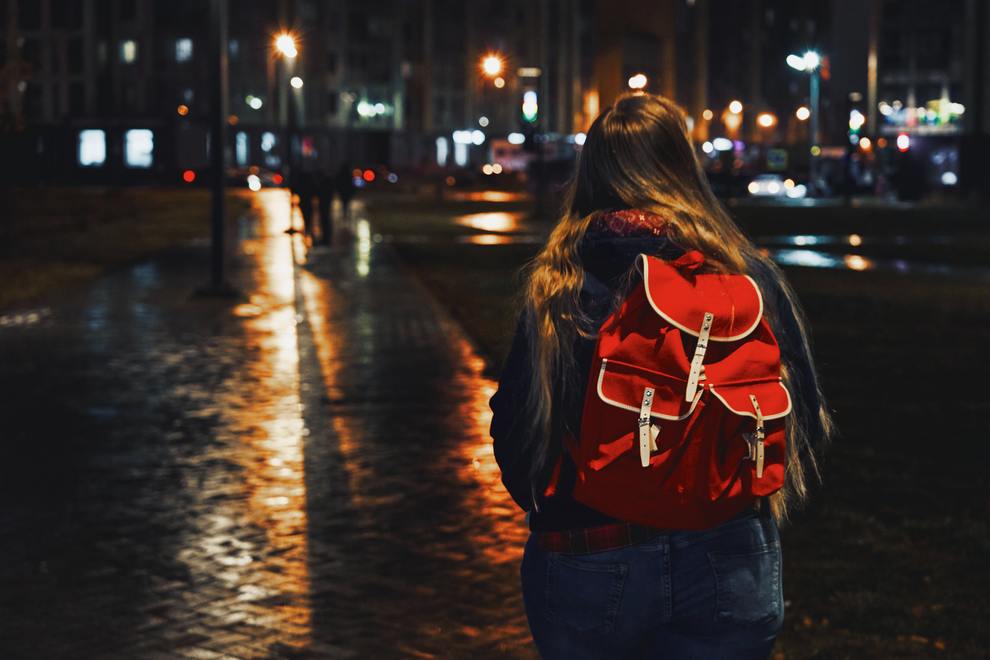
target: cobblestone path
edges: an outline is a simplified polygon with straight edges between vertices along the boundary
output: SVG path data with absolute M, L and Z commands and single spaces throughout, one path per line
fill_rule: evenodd
M 46 308 L 6 317 L 0 328 L 0 496 L 0 658 L 316 657 L 325 658 L 533 658 L 518 586 L 518 563 L 526 533 L 524 521 L 499 482 L 487 434 L 487 400 L 494 387 L 461 331 L 372 237 L 367 220 L 357 215 L 352 238 L 305 257 L 299 238 L 286 235 L 288 204 L 281 190 L 258 194 L 255 214 L 242 220 L 231 277 L 245 298 L 231 301 L 190 297 L 207 272 L 205 247 L 182 249 L 103 278 Z

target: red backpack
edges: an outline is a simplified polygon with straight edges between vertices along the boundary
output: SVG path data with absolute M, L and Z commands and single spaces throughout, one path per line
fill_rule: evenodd
M 671 262 L 641 254 L 636 260 L 642 279 L 600 329 L 586 393 L 579 438 L 565 437 L 565 445 L 578 470 L 572 497 L 597 510 L 632 523 L 666 529 L 700 529 L 715 526 L 753 505 L 755 498 L 771 494 L 783 486 L 785 462 L 784 418 L 791 410 L 790 397 L 780 378 L 780 350 L 763 312 L 763 299 L 755 282 L 747 275 L 694 273 L 705 261 L 700 252 L 692 251 Z

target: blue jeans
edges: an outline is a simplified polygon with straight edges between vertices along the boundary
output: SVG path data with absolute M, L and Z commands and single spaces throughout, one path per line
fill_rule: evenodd
M 771 516 L 749 511 L 717 527 L 700 531 L 676 531 L 638 545 L 586 554 L 566 554 L 540 550 L 532 533 L 526 544 L 521 569 L 524 604 L 534 640 L 543 660 L 569 659 L 668 658 L 674 660 L 767 659 L 782 625 L 784 613 L 779 532 Z

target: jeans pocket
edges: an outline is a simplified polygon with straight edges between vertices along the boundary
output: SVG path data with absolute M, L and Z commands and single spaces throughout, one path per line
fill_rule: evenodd
M 548 619 L 580 631 L 590 631 L 611 632 L 619 610 L 628 567 L 626 563 L 605 563 L 579 559 L 569 555 L 551 554 L 548 563 L 546 600 Z
M 742 553 L 709 552 L 708 557 L 715 577 L 716 593 L 715 622 L 750 624 L 782 624 L 783 602 L 781 586 L 781 560 L 779 543 L 774 542 Z

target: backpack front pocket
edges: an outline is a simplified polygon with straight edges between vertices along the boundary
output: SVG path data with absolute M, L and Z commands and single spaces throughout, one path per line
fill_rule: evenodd
M 596 470 L 602 469 L 626 453 L 633 453 L 642 467 L 647 467 L 654 458 L 671 450 L 682 439 L 684 421 L 694 413 L 703 393 L 699 390 L 693 402 L 683 401 L 684 380 L 659 372 L 603 358 L 595 386 L 597 397 L 582 425 L 587 424 L 588 437 L 597 438 L 596 448 L 585 448 L 595 454 L 589 458 L 589 467 Z

